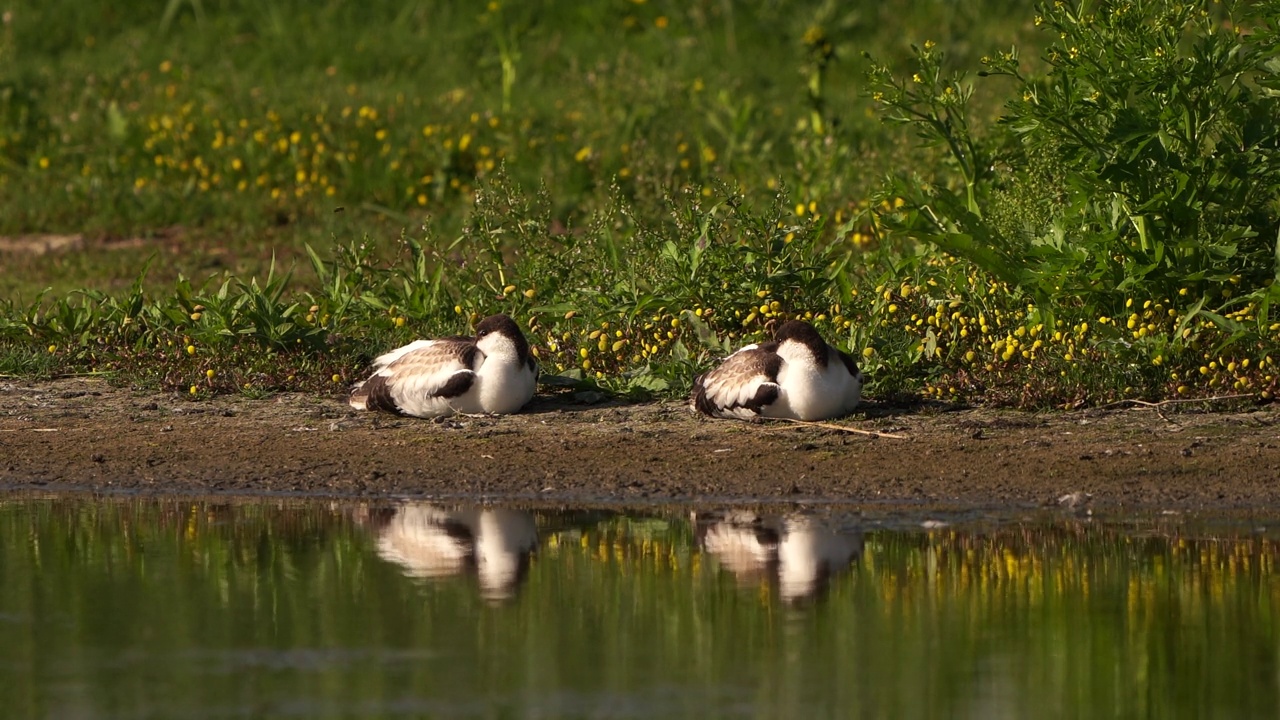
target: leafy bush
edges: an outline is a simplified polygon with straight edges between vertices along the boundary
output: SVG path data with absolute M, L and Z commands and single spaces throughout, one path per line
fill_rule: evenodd
M 981 138 L 974 132 L 967 107 L 972 90 L 963 74 L 944 72 L 944 54 L 931 42 L 916 50 L 917 69 L 908 80 L 895 77 L 886 65 L 873 66 L 870 89 L 890 119 L 913 126 L 925 140 L 945 147 L 951 173 L 930 178 L 897 176 L 885 192 L 908 200 L 902 209 L 883 218 L 890 229 L 970 260 L 986 273 L 1025 292 L 1049 320 L 1064 307 L 1104 316 L 1122 314 L 1134 298 L 1158 300 L 1177 315 L 1172 341 L 1176 346 L 1194 337 L 1195 320 L 1212 322 L 1229 333 L 1231 342 L 1266 333 L 1280 275 L 1280 61 L 1280 3 L 1182 3 L 1171 0 L 1116 0 L 1098 3 L 1042 4 L 1034 22 L 1051 35 L 1037 70 L 1028 69 L 1015 49 L 985 58 L 983 75 L 1012 78 L 1015 90 L 999 123 Z M 1255 320 L 1251 331 L 1239 319 Z

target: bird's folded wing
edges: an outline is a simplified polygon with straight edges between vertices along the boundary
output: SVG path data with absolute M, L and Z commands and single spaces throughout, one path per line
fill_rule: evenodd
M 453 340 L 435 340 L 429 344 L 407 352 L 378 372 L 392 378 L 394 383 L 403 387 L 403 392 L 432 396 L 452 397 L 465 392 L 466 388 L 457 388 L 459 376 L 474 375 L 484 358 L 483 354 L 473 343 Z
M 402 411 L 409 400 L 456 397 L 469 390 L 475 379 L 475 373 L 484 359 L 484 354 L 472 343 L 464 339 L 446 339 L 442 340 L 419 341 L 390 352 L 375 360 L 376 372 L 352 394 L 353 405 L 362 400 L 365 408 Z
M 695 392 L 695 401 L 701 411 L 714 414 L 743 409 L 758 414 L 760 409 L 777 399 L 777 378 L 782 362 L 781 358 L 770 349 L 756 346 L 748 346 L 728 357 L 724 363 L 699 378 Z

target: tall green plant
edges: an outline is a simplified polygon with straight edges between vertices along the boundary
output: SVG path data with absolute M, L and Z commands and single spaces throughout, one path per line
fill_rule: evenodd
M 869 88 L 891 119 L 912 124 L 925 138 L 943 145 L 953 173 L 927 178 L 895 177 L 887 190 L 908 200 L 903 209 L 884 218 L 889 227 L 968 259 L 996 278 L 1018 286 L 1045 305 L 1071 303 L 1115 312 L 1126 297 L 1176 298 L 1183 309 L 1218 314 L 1245 301 L 1268 307 L 1270 284 L 1280 270 L 1277 248 L 1280 210 L 1280 2 L 1179 3 L 1172 0 L 1112 0 L 1041 4 L 1034 22 L 1053 35 L 1035 71 L 1020 59 L 1016 49 L 984 59 L 984 76 L 1006 76 L 1015 86 L 999 126 L 979 140 L 970 132 L 966 103 L 971 88 L 965 76 L 944 74 L 944 56 L 929 43 L 915 53 L 918 67 L 909 80 L 898 79 L 886 66 L 873 64 Z

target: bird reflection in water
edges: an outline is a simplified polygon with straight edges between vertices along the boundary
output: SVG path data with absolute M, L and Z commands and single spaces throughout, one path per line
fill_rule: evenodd
M 861 530 L 841 526 L 825 519 L 797 514 L 764 517 L 748 511 L 731 511 L 722 513 L 695 514 L 696 533 L 700 547 L 734 575 L 740 586 L 748 586 L 764 580 L 776 585 L 784 601 L 795 604 L 820 598 L 833 578 L 849 568 L 862 555 L 863 538 Z
M 377 535 L 377 554 L 384 559 L 397 564 L 411 577 L 429 579 L 471 573 L 477 576 L 481 597 L 491 601 L 500 601 L 512 598 L 527 575 L 531 557 L 537 546 L 536 524 L 532 514 L 511 508 L 481 507 L 448 508 L 425 503 L 404 503 L 387 512 L 370 512 Z

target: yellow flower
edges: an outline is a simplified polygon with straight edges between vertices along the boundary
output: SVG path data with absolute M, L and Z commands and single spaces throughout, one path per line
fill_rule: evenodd
M 216 374 L 215 370 L 211 369 L 207 369 L 209 370 L 206 370 L 206 377 L 210 379 L 214 378 Z
M 189 344 L 186 348 L 187 354 L 192 356 L 196 353 L 196 349 L 193 344 Z

